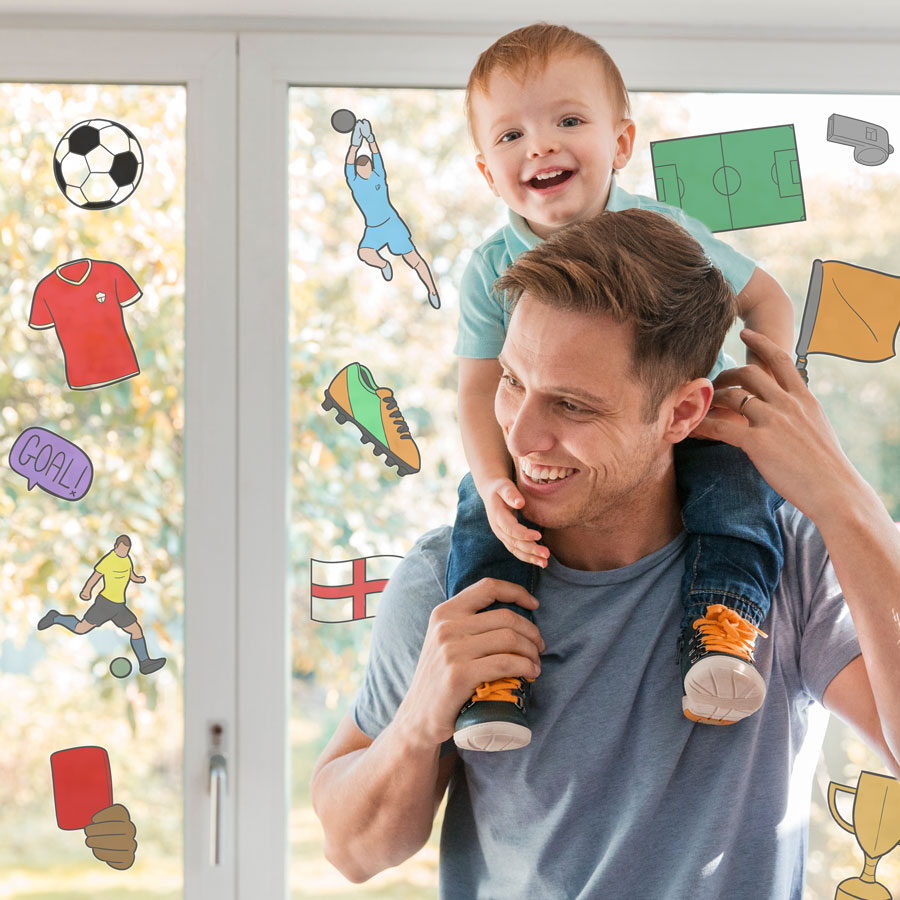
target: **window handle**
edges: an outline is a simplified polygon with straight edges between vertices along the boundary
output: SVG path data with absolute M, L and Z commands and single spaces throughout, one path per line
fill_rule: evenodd
M 224 795 L 227 790 L 227 765 L 225 757 L 219 752 L 210 756 L 209 763 L 210 822 L 210 864 L 214 866 L 221 865 L 222 857 L 222 822 Z

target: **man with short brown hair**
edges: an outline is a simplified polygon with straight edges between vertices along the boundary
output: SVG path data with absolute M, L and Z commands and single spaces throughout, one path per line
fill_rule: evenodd
M 495 284 L 495 292 L 502 297 L 511 312 L 524 292 L 556 309 L 608 314 L 617 322 L 630 322 L 634 332 L 631 372 L 647 389 L 646 414 L 654 417 L 661 402 L 678 384 L 710 373 L 736 313 L 734 295 L 725 278 L 687 231 L 663 216 L 646 210 L 627 209 L 568 227 L 560 237 L 552 236 L 521 257 Z M 691 302 L 677 303 L 680 297 L 689 297 Z
M 708 264 L 700 253 L 676 259 L 663 239 L 642 245 L 630 242 L 622 213 L 606 213 L 518 257 L 502 286 L 518 294 L 500 358 L 503 372 L 494 407 L 525 500 L 524 515 L 541 526 L 552 557 L 533 590 L 489 577 L 447 599 L 443 588 L 449 541 L 447 527 L 426 533 L 398 567 L 380 603 L 365 680 L 356 701 L 319 760 L 312 781 L 312 803 L 324 827 L 327 857 L 352 881 L 362 881 L 414 854 L 427 841 L 438 806 L 450 786 L 441 839 L 441 896 L 444 900 L 617 897 L 800 900 L 814 752 L 812 720 L 823 705 L 853 725 L 895 774 L 900 774 L 900 656 L 890 606 L 900 591 L 900 537 L 879 499 L 845 458 L 816 398 L 807 390 L 788 355 L 764 336 L 744 330 L 741 338 L 766 367 L 747 366 L 719 375 L 715 392 L 698 359 L 672 383 L 650 416 L 647 389 L 668 375 L 682 314 L 671 306 L 653 311 L 653 282 L 682 275 L 688 289 L 680 304 L 717 308 L 706 317 L 720 344 L 730 316 L 728 294 L 703 288 Z M 703 727 L 681 715 L 669 636 L 680 618 L 679 588 L 685 545 L 672 448 L 690 433 L 740 446 L 787 504 L 777 514 L 787 559 L 772 605 L 770 632 L 755 661 L 769 684 L 768 700 L 758 712 L 725 729 Z M 515 751 L 484 753 L 457 748 L 452 741 L 458 709 L 481 682 L 532 678 L 531 743 Z M 611 265 L 591 263 L 593 239 L 606 228 Z M 506 609 L 485 610 L 498 600 L 534 613 L 533 622 Z M 535 480 L 537 469 L 565 476 Z

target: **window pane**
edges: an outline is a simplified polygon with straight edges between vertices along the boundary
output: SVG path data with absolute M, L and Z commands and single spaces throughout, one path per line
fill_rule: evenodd
M 370 630 L 366 622 L 321 623 L 311 620 L 310 559 L 333 561 L 380 554 L 403 554 L 421 533 L 453 519 L 456 483 L 466 468 L 457 435 L 453 355 L 460 277 L 472 249 L 504 221 L 505 212 L 476 171 L 458 91 L 295 88 L 290 93 L 290 215 L 292 490 L 291 542 L 293 566 L 292 885 L 297 897 L 370 896 L 436 896 L 437 835 L 411 862 L 383 873 L 366 885 L 350 885 L 323 859 L 320 828 L 309 804 L 308 783 L 314 761 L 347 710 L 363 675 Z M 892 98 L 872 96 L 634 93 L 632 97 L 639 136 L 633 158 L 618 178 L 626 190 L 656 197 L 649 141 L 791 123 L 795 126 L 806 211 L 806 221 L 734 231 L 721 236 L 776 277 L 793 298 L 798 327 L 813 258 L 836 259 L 899 275 L 894 258 L 900 230 L 891 202 L 900 184 L 888 167 L 862 167 L 852 161 L 852 148 L 825 142 L 827 118 L 835 111 L 880 124 L 889 122 Z M 810 384 L 824 404 L 851 459 L 880 492 L 896 520 L 900 517 L 897 470 L 900 453 L 900 370 L 894 360 L 875 366 L 816 354 L 809 361 Z M 356 257 L 364 223 L 343 178 L 349 140 L 331 128 L 330 115 L 341 107 L 370 119 L 382 151 L 392 199 L 439 283 L 443 308 L 431 310 L 416 275 L 394 256 L 390 283 Z M 359 431 L 320 409 L 324 390 L 340 369 L 355 360 L 369 367 L 378 385 L 391 387 L 421 451 L 422 472 L 400 478 L 359 441 Z M 813 789 L 806 899 L 832 897 L 838 880 L 859 870 L 858 848 L 832 821 L 821 791 L 830 779 L 853 785 L 861 768 L 885 771 L 875 757 L 842 724 L 831 720 Z M 900 862 L 887 857 L 878 868 L 886 884 L 900 882 Z M 739 361 L 744 358 L 735 328 L 725 347 Z M 796 799 L 798 815 L 809 809 L 810 797 Z
M 395 898 L 436 896 L 437 833 L 413 861 L 382 874 L 366 885 L 351 885 L 323 859 L 319 826 L 309 805 L 308 784 L 314 762 L 358 687 L 367 651 L 370 621 L 324 624 L 310 620 L 310 559 L 334 561 L 384 554 L 403 555 L 421 533 L 447 520 L 455 506 L 455 487 L 464 465 L 455 419 L 455 361 L 456 289 L 470 251 L 502 213 L 474 167 L 462 116 L 462 91 L 294 88 L 290 93 L 291 346 L 293 630 L 293 752 L 292 885 L 296 897 L 352 895 Z M 440 293 L 441 309 L 430 307 L 425 286 L 399 256 L 385 254 L 394 268 L 391 282 L 356 257 L 364 225 L 343 175 L 350 136 L 331 129 L 331 113 L 345 107 L 370 120 L 384 161 L 391 201 L 408 226 L 415 247 L 431 269 Z M 359 440 L 359 430 L 322 409 L 323 391 L 342 367 L 354 362 L 365 364 L 379 385 L 391 388 L 422 457 L 421 472 L 401 478 Z
M 0 533 L 4 550 L 0 575 L 0 830 L 0 882 L 9 898 L 173 898 L 182 896 L 182 847 L 183 463 L 185 90 L 174 86 L 69 85 L 0 83 L 0 278 L 6 298 L 0 311 L 3 489 L 0 493 Z M 121 334 L 79 344 L 60 318 L 44 330 L 28 328 L 35 286 L 64 262 L 91 259 L 93 277 L 105 272 L 116 284 L 95 294 L 97 303 L 126 302 L 127 278 L 104 270 L 102 264 L 117 263 L 143 292 L 138 301 L 123 309 L 124 325 L 141 373 L 120 369 L 98 377 L 119 382 L 77 391 L 79 362 L 119 359 Z M 119 873 L 91 855 L 82 830 L 60 830 L 55 819 L 49 756 L 58 750 L 96 744 L 108 751 L 114 803 L 125 805 L 137 830 L 137 856 L 131 869 Z M 143 176 L 134 194 L 120 205 L 101 210 L 81 209 L 66 200 L 55 183 L 52 164 L 58 140 L 75 123 L 100 118 L 123 124 L 136 136 L 143 151 Z M 39 631 L 35 627 L 50 608 L 81 619 L 91 605 L 78 599 L 95 566 L 122 533 L 130 536 L 133 571 L 147 581 L 127 584 L 127 602 L 141 624 L 150 658 L 167 657 L 164 669 L 140 675 L 128 635 L 109 621 L 83 636 L 60 625 Z M 50 430 L 81 448 L 93 463 L 93 481 L 85 498 L 71 503 L 34 488 L 6 465 L 14 440 L 31 426 Z M 117 678 L 109 669 L 118 656 L 129 660 L 131 673 Z M 112 590 L 112 575 L 92 595 Z M 60 340 L 68 342 L 64 361 Z

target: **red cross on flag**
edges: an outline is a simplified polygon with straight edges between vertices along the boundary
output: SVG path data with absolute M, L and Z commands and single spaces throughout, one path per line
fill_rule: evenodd
M 310 560 L 310 616 L 313 621 L 328 623 L 348 622 L 374 617 L 378 596 L 383 590 L 402 556 L 390 555 L 377 555 L 368 557 L 329 562 L 314 559 Z

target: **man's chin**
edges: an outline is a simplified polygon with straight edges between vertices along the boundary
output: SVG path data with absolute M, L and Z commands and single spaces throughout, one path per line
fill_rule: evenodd
M 560 501 L 554 499 L 534 497 L 523 491 L 525 502 L 521 510 L 522 514 L 527 520 L 544 529 L 557 529 L 566 527 L 572 523 L 575 518 L 575 513 Z

